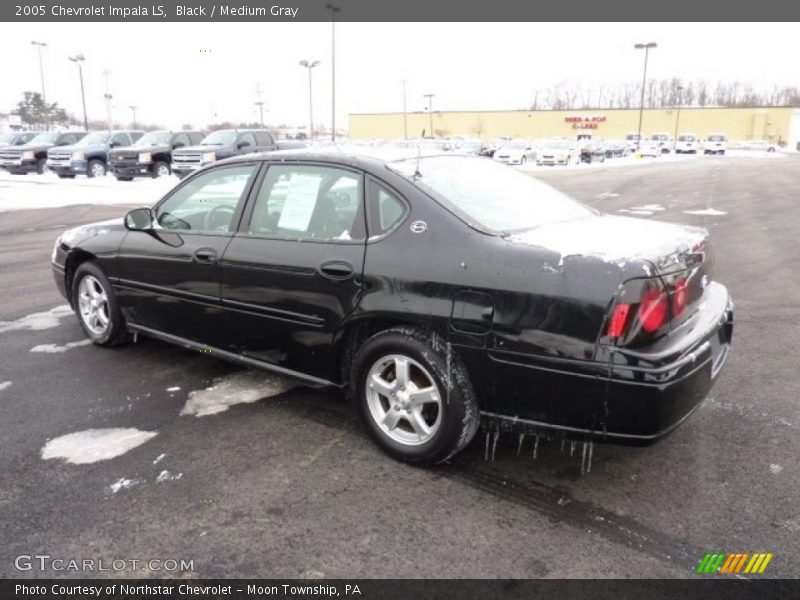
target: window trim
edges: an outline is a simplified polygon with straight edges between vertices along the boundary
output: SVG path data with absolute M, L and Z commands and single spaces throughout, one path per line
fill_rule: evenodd
M 367 178 L 365 193 L 367 220 L 367 243 L 375 243 L 383 240 L 391 235 L 401 227 L 408 219 L 411 214 L 412 207 L 408 200 L 392 186 L 370 174 Z M 381 187 L 384 188 L 397 198 L 405 207 L 405 211 L 403 217 L 397 220 L 389 229 L 376 235 L 371 235 L 373 230 L 380 231 L 380 216 L 374 207 L 378 200 L 377 193 L 372 197 L 372 189 L 376 190 Z M 371 184 L 378 186 L 373 188 Z
M 200 170 L 183 180 L 156 203 L 151 209 L 154 220 L 159 207 L 198 176 L 218 171 L 246 166 L 250 166 L 254 168 L 241 194 L 227 231 L 223 232 L 212 232 L 193 230 L 172 230 L 161 228 L 154 231 L 176 233 L 183 235 L 225 236 L 230 237 L 236 234 L 241 223 L 242 215 L 253 190 L 253 186 L 263 168 L 263 164 L 258 161 L 244 161 L 222 165 Z
M 234 232 L 237 236 L 250 239 L 260 239 L 274 241 L 351 245 L 364 245 L 369 239 L 368 218 L 366 208 L 366 174 L 363 170 L 347 165 L 316 161 L 295 160 L 276 162 L 264 161 L 262 168 L 251 188 L 247 200 L 247 204 L 242 213 L 237 230 Z M 348 240 L 340 239 L 321 239 L 298 237 L 294 238 L 285 236 L 275 235 L 255 234 L 250 232 L 249 228 L 259 193 L 271 166 L 312 166 L 332 168 L 352 172 L 359 178 L 361 187 L 361 205 L 365 208 L 362 212 L 364 216 L 365 238 Z

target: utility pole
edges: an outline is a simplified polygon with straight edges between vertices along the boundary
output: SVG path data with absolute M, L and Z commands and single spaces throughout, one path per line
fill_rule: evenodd
M 638 43 L 634 45 L 634 49 L 644 49 L 645 53 L 643 75 L 640 104 L 638 133 L 637 146 L 637 153 L 640 153 L 642 124 L 644 105 L 644 101 L 648 59 L 649 49 L 658 47 L 654 41 L 649 43 Z
M 331 10 L 332 30 L 331 42 L 332 44 L 332 58 L 331 62 L 332 66 L 332 102 L 331 125 L 331 138 L 334 143 L 336 138 L 335 119 L 335 37 L 336 13 L 340 12 L 341 8 L 330 3 L 326 5 L 326 9 Z
M 682 85 L 677 87 L 678 96 L 675 129 L 673 139 L 673 155 L 675 152 L 677 141 L 679 125 L 680 113 L 682 102 L 682 95 L 683 89 Z
M 40 72 L 41 85 L 42 101 L 46 111 L 47 107 L 45 89 L 45 84 L 43 66 L 42 49 L 48 45 L 44 42 L 32 41 L 31 44 L 37 47 L 39 60 Z M 48 117 L 48 128 L 49 126 L 49 119 Z
M 404 130 L 404 139 L 408 139 L 408 129 L 407 114 L 406 91 L 406 80 L 404 79 L 402 80 L 403 90 L 403 108 Z
M 104 70 L 103 74 L 105 78 L 106 93 L 104 95 L 106 106 L 107 125 L 110 132 L 113 128 L 112 117 L 111 101 L 113 97 L 110 92 L 109 76 L 112 72 L 108 70 Z
M 313 139 L 314 134 L 313 117 L 313 106 L 312 83 L 312 69 L 319 65 L 319 61 L 300 60 L 299 65 L 307 69 L 308 73 L 309 91 L 309 132 L 308 139 Z
M 132 124 L 133 129 L 136 129 L 137 125 L 136 120 L 136 114 L 137 106 L 135 105 L 131 105 L 127 107 L 132 111 L 132 115 L 133 125 Z
M 261 86 L 260 82 L 256 84 L 256 92 L 257 100 L 255 104 L 259 109 L 260 119 L 260 123 L 263 128 L 264 126 L 264 102 L 262 98 L 262 93 Z
M 434 137 L 433 128 L 433 122 L 432 103 L 432 99 L 434 96 L 434 94 L 430 93 L 429 94 L 425 94 L 422 96 L 428 99 L 428 107 L 430 126 L 430 132 L 429 134 L 432 139 Z
M 70 61 L 74 62 L 77 65 L 79 72 L 80 85 L 84 120 L 84 128 L 88 133 L 88 121 L 86 109 L 85 95 L 82 68 L 82 64 L 86 59 L 82 53 L 76 54 L 78 55 L 68 57 Z

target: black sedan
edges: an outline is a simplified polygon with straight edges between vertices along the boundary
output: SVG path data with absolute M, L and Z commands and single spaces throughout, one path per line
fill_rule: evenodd
M 442 462 L 468 444 L 483 419 L 487 426 L 542 435 L 645 445 L 670 432 L 698 406 L 718 377 L 731 343 L 733 308 L 726 288 L 712 280 L 713 255 L 706 230 L 651 221 L 601 214 L 529 176 L 478 157 L 454 155 L 385 160 L 341 152 L 292 151 L 235 158 L 203 168 L 180 183 L 152 208 L 133 209 L 122 221 L 93 224 L 67 231 L 56 241 L 52 262 L 58 287 L 72 305 L 87 336 L 98 346 L 115 346 L 143 334 L 249 366 L 275 371 L 317 386 L 334 386 L 347 390 L 373 439 L 393 457 L 419 464 Z

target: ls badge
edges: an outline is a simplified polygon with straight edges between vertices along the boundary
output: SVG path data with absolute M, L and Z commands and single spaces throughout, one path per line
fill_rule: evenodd
M 418 234 L 427 231 L 428 227 L 426 221 L 418 221 L 411 222 L 410 229 L 411 231 Z

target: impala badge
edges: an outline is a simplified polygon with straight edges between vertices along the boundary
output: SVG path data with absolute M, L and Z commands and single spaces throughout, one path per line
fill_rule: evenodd
M 411 231 L 418 234 L 427 231 L 428 227 L 426 221 L 415 221 L 411 223 L 410 228 Z

